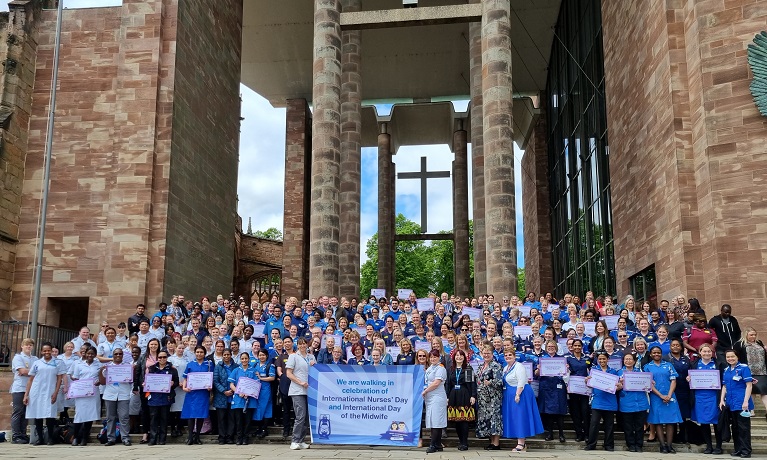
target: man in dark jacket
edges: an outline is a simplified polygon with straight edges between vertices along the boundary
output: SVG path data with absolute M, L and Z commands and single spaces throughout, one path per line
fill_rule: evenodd
M 725 356 L 725 350 L 733 348 L 735 344 L 741 337 L 741 330 L 736 318 L 731 315 L 731 307 L 728 303 L 721 306 L 720 314 L 711 318 L 709 322 L 709 328 L 715 331 L 718 340 L 716 346 L 716 359 L 718 367 L 722 367 L 726 365 Z
M 142 320 L 146 320 L 147 322 L 151 324 L 151 322 L 145 314 L 145 304 L 138 304 L 136 308 L 136 314 L 129 317 L 127 323 L 128 327 L 129 335 L 139 332 L 139 325 Z

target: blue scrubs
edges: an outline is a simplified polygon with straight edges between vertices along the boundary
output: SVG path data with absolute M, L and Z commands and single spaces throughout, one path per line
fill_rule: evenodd
M 719 390 L 714 389 L 704 390 L 694 390 L 694 405 L 692 409 L 691 418 L 694 422 L 701 424 L 717 424 L 719 419 L 720 412 L 718 406 L 719 395 Z M 708 364 L 704 364 L 702 360 L 698 360 L 694 369 L 703 370 L 717 370 L 716 362 L 712 359 Z
M 232 409 L 241 409 L 248 408 L 246 409 L 256 408 L 258 403 L 257 399 L 252 397 L 244 398 L 239 395 L 235 392 L 232 402 Z M 244 377 L 256 380 L 256 378 L 254 367 L 249 366 L 248 369 L 244 369 L 240 366 L 235 369 L 231 373 L 228 380 L 236 386 L 239 378 Z
M 262 381 L 261 389 L 257 401 L 256 410 L 253 416 L 253 420 L 261 420 L 272 417 L 272 411 L 271 388 L 270 382 L 266 382 Z M 264 365 L 259 362 L 254 368 L 254 371 L 261 376 L 266 377 L 275 377 L 276 373 L 274 365 L 268 360 Z
M 679 423 L 683 422 L 676 397 L 673 394 L 670 401 L 666 403 L 654 393 L 650 392 L 650 409 L 647 422 L 651 424 L 658 424 Z M 668 394 L 672 381 L 677 379 L 678 375 L 672 364 L 662 360 L 660 364 L 651 362 L 644 366 L 644 371 L 652 373 L 655 389 L 664 395 Z
M 208 418 L 209 414 L 210 391 L 206 389 L 201 389 L 188 392 L 185 397 L 181 415 L 182 419 Z M 187 364 L 183 377 L 186 379 L 191 372 L 214 372 L 215 367 L 213 361 L 204 361 L 200 365 L 197 361 L 193 361 Z

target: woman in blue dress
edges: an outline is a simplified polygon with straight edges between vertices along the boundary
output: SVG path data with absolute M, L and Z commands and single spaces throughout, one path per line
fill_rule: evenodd
M 592 410 L 587 442 L 584 450 L 595 450 L 599 431 L 600 421 L 603 421 L 604 439 L 604 447 L 606 451 L 614 451 L 614 430 L 615 414 L 618 409 L 617 395 L 613 393 L 593 388 L 591 405 Z M 608 355 L 604 352 L 597 352 L 596 355 L 597 364 L 592 367 L 592 372 L 596 370 L 615 375 L 618 375 L 618 371 L 608 366 Z M 616 391 L 621 389 L 622 385 L 619 381 L 616 385 Z M 591 371 L 587 381 L 591 378 Z
M 753 411 L 754 405 L 751 396 L 753 383 L 753 379 L 749 366 L 739 362 L 736 352 L 731 349 L 725 351 L 725 358 L 728 365 L 725 369 L 722 381 L 722 391 L 719 406 L 721 410 L 729 410 L 732 427 L 732 437 L 735 450 L 730 455 L 745 458 L 751 458 L 751 427 L 750 416 L 744 416 L 746 412 Z
M 576 441 L 581 442 L 585 440 L 586 434 L 586 430 L 590 425 L 589 397 L 585 395 L 574 394 L 570 394 L 568 404 L 575 431 Z M 590 358 L 583 353 L 583 342 L 578 339 L 574 339 L 572 343 L 572 352 L 566 357 L 569 372 L 571 376 L 587 377 L 589 368 L 591 364 Z
M 539 388 L 538 408 L 546 423 L 546 434 L 544 439 L 550 442 L 553 438 L 554 423 L 556 423 L 559 435 L 559 442 L 565 442 L 564 431 L 564 417 L 567 413 L 567 387 L 562 376 L 539 376 Z M 555 341 L 550 341 L 545 344 L 546 353 L 542 358 L 553 358 L 557 357 L 558 345 Z M 535 376 L 539 375 L 539 369 L 535 369 Z
M 253 420 L 257 421 L 256 428 L 256 436 L 260 439 L 267 437 L 267 419 L 272 419 L 271 383 L 276 379 L 276 370 L 266 350 L 260 350 L 258 354 L 259 361 L 254 367 L 256 378 L 262 382 L 256 408 L 253 415 Z
M 647 422 L 652 425 L 650 430 L 655 430 L 657 439 L 660 441 L 660 453 L 676 453 L 672 444 L 675 424 L 683 421 L 680 413 L 678 404 L 674 394 L 678 375 L 672 364 L 662 360 L 662 349 L 656 346 L 649 350 L 651 361 L 645 365 L 643 371 L 653 373 L 653 383 L 650 395 L 650 409 Z
M 503 438 L 517 438 L 517 445 L 512 451 L 517 452 L 526 451 L 526 438 L 542 433 L 544 429 L 533 391 L 528 382 L 527 370 L 520 364 L 516 364 L 516 354 L 510 349 L 504 356 L 507 364 L 503 371 L 503 379 L 504 385 L 502 402 Z
M 188 419 L 188 429 L 189 433 L 187 441 L 187 445 L 198 444 L 202 444 L 200 437 L 204 420 L 209 416 L 210 389 L 201 389 L 193 390 L 188 387 L 188 378 L 190 373 L 199 372 L 213 372 L 215 367 L 213 363 L 204 359 L 208 351 L 201 345 L 197 345 L 194 350 L 195 360 L 187 364 L 186 370 L 183 375 L 184 380 L 183 385 L 183 389 L 186 393 L 184 404 L 181 414 L 181 419 Z
M 692 421 L 700 425 L 702 435 L 707 447 L 703 453 L 706 454 L 722 454 L 722 439 L 720 427 L 717 425 L 719 420 L 720 412 L 717 406 L 718 394 L 718 390 L 714 389 L 699 389 L 693 391 L 694 395 L 694 401 L 691 414 Z M 698 352 L 700 359 L 694 364 L 694 369 L 701 370 L 717 370 L 716 362 L 713 360 L 714 350 L 711 344 L 705 343 L 699 347 Z M 712 449 L 711 428 L 713 423 L 716 442 L 716 447 Z M 690 381 L 689 375 L 685 380 Z
M 232 409 L 234 413 L 237 438 L 236 445 L 247 445 L 249 442 L 249 434 L 250 424 L 258 402 L 257 398 L 253 398 L 236 392 L 239 379 L 243 377 L 256 380 L 255 368 L 250 366 L 250 359 L 251 357 L 249 353 L 240 353 L 240 360 L 241 365 L 233 370 L 229 377 L 229 381 L 230 389 L 235 391 L 232 403 Z
M 664 356 L 664 360 L 672 364 L 677 373 L 676 386 L 674 392 L 683 421 L 679 426 L 679 437 L 677 442 L 681 442 L 686 444 L 690 442 L 690 436 L 694 439 L 698 438 L 696 428 L 689 434 L 686 420 L 689 420 L 691 415 L 692 398 L 687 378 L 689 370 L 693 365 L 687 355 L 683 353 L 684 348 L 682 339 L 672 339 L 670 342 L 670 353 Z
M 629 452 L 642 452 L 644 436 L 644 427 L 647 417 L 647 413 L 649 406 L 648 393 L 644 391 L 628 391 L 621 389 L 618 394 L 619 410 L 623 424 L 625 439 Z M 623 367 L 617 374 L 622 377 L 627 373 L 636 372 L 636 358 L 633 354 L 629 353 L 623 356 Z

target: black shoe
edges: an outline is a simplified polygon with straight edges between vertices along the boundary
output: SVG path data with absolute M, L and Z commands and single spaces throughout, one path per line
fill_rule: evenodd
M 127 447 L 131 446 L 132 444 L 130 440 L 129 439 L 124 441 L 123 440 L 123 445 Z
M 158 445 L 165 445 L 166 443 L 166 441 L 160 441 L 159 440 Z
M 469 446 L 462 444 L 458 446 L 458 450 L 461 451 L 467 451 Z
M 186 445 L 193 445 L 194 443 L 194 437 L 192 433 L 190 433 L 186 442 Z
M 577 436 L 575 440 L 577 442 L 584 442 L 585 440 L 586 439 L 582 436 Z
M 56 444 L 54 442 L 53 439 L 49 439 L 46 444 L 49 446 L 52 446 Z
M 609 452 L 613 452 L 614 451 L 614 447 L 604 447 L 605 450 Z
M 677 453 L 673 446 L 674 445 L 669 444 L 667 447 L 667 449 L 668 453 L 672 454 L 676 454 Z
M 228 438 L 226 442 L 227 445 L 234 445 L 236 444 L 234 439 L 232 438 Z
M 566 442 L 566 439 L 564 435 L 562 434 L 560 434 L 559 437 L 559 442 L 562 443 Z
M 12 441 L 13 444 L 27 444 L 30 442 L 21 438 L 17 438 Z
M 107 446 L 114 446 L 116 444 L 115 441 L 109 440 L 111 441 L 109 441 L 104 445 Z
M 586 445 L 584 448 L 584 450 L 589 451 L 595 450 L 595 446 L 590 445 Z
M 702 453 L 708 455 L 713 453 L 713 449 L 711 447 L 707 447 Z
M 426 451 L 427 454 L 434 453 L 438 452 L 438 451 L 437 447 L 433 446 L 430 446 Z
M 202 443 L 200 438 L 200 434 L 196 433 L 194 436 L 194 443 L 198 445 L 202 445 L 204 443 Z
M 490 444 L 484 449 L 487 450 L 500 450 L 500 445 L 496 445 Z
M 632 446 L 630 446 L 629 448 L 628 446 L 628 451 L 631 452 L 637 452 L 636 447 Z
M 239 438 L 236 443 L 236 445 L 243 445 L 243 441 L 242 438 Z
M 739 456 L 742 458 L 751 458 L 751 454 L 749 452 L 748 454 L 744 453 Z
M 156 444 L 156 442 L 152 440 L 151 440 L 149 441 L 148 442 L 148 446 L 155 446 Z
M 736 451 L 729 454 L 733 457 L 738 457 L 742 454 L 741 453 L 740 451 Z
M 723 454 L 722 448 L 718 447 L 714 449 L 713 450 L 712 454 L 715 455 L 719 455 Z
M 547 432 L 544 438 L 544 441 L 549 441 L 553 440 L 553 434 L 551 432 Z

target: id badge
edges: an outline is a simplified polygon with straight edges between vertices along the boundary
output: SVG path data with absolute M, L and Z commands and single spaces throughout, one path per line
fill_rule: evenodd
M 562 389 L 563 387 L 563 385 L 561 384 L 557 384 L 557 389 Z
M 456 384 L 454 388 L 457 390 L 460 390 L 461 389 L 461 385 L 460 384 Z
M 743 378 L 740 376 L 735 376 L 731 379 L 734 381 L 739 381 Z

